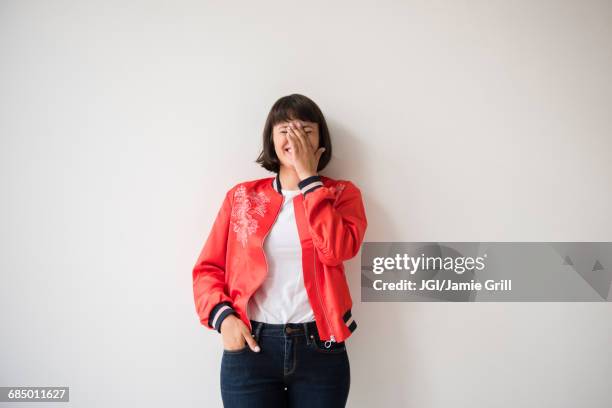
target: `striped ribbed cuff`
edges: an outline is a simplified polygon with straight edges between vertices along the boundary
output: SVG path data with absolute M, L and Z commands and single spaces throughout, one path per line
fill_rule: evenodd
M 354 332 L 357 327 L 357 322 L 353 319 L 351 309 L 349 309 L 343 316 L 343 320 L 346 325 L 351 332 Z
M 318 188 L 323 187 L 323 183 L 319 175 L 313 175 L 302 180 L 298 182 L 298 186 L 304 196 L 308 193 L 314 191 Z
M 224 319 L 231 314 L 238 315 L 232 307 L 230 301 L 225 301 L 217 304 L 212 310 L 209 317 L 209 325 L 221 334 L 221 325 Z

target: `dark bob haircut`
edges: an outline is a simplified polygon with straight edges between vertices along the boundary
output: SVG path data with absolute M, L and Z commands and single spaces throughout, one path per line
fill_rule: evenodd
M 317 172 L 325 168 L 331 159 L 332 147 L 330 136 L 327 124 L 323 114 L 315 102 L 303 95 L 294 93 L 290 95 L 282 97 L 275 102 L 271 108 L 266 121 L 263 132 L 263 148 L 256 162 L 269 171 L 277 173 L 280 171 L 280 162 L 275 151 L 273 139 L 273 128 L 276 124 L 292 120 L 299 120 L 317 123 L 319 131 L 319 144 L 318 148 L 324 147 L 325 149 L 319 160 Z

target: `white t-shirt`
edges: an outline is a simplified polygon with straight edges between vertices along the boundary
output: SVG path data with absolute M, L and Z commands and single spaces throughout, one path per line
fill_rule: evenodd
M 301 190 L 290 190 L 280 189 L 285 199 L 275 222 L 264 241 L 264 249 L 268 266 L 268 273 L 266 279 L 249 300 L 247 307 L 247 312 L 250 319 L 257 321 L 269 323 L 300 323 L 315 320 L 304 284 L 302 262 L 302 250 L 295 217 L 293 199 L 296 195 L 301 194 Z

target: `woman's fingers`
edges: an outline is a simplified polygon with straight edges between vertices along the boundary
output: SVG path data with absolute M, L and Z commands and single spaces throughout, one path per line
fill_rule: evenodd
M 309 150 L 313 151 L 313 146 L 311 145 L 310 140 L 308 136 L 303 128 L 301 123 L 298 121 L 296 126 L 297 126 L 298 131 L 304 143 L 305 147 Z
M 311 146 L 307 136 L 305 132 L 301 126 L 298 121 L 298 125 L 293 124 L 293 129 L 294 133 L 300 142 L 302 149 L 308 152 L 310 151 L 312 146 Z
M 290 157 L 291 163 L 294 167 L 297 155 L 297 149 L 298 151 L 297 145 L 293 137 L 288 131 L 287 136 L 287 138 L 289 142 L 291 149 Z
M 301 141 L 300 139 L 293 128 L 289 127 L 287 135 L 289 140 L 292 144 L 292 148 L 294 155 L 294 157 L 303 150 Z
M 300 152 L 301 151 L 303 151 L 308 152 L 307 147 L 300 131 L 293 125 L 292 129 L 291 129 L 297 144 L 298 144 Z
M 320 159 L 320 158 L 326 149 L 323 147 L 322 147 L 318 149 L 316 153 L 316 157 L 317 165 Z
M 244 337 L 248 345 L 253 351 L 258 352 L 260 351 L 260 348 L 248 329 L 249 328 L 245 326 L 246 330 L 244 331 L 243 332 Z

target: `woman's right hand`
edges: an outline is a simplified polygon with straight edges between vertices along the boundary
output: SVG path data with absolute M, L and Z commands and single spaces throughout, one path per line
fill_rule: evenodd
M 255 340 L 252 336 L 248 327 L 240 318 L 232 314 L 226 317 L 221 324 L 221 332 L 223 339 L 223 348 L 229 351 L 239 350 L 245 347 L 245 340 L 249 348 L 256 352 L 260 352 L 260 348 Z

